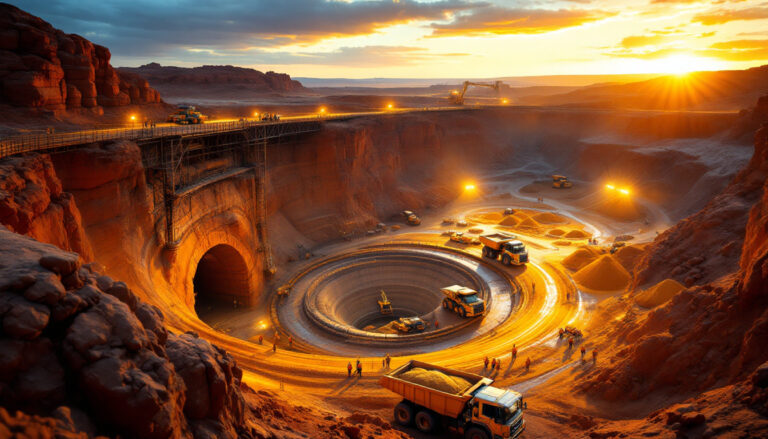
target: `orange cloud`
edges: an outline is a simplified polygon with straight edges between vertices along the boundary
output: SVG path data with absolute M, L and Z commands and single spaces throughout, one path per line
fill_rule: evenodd
M 664 35 L 640 35 L 636 36 L 630 36 L 626 37 L 621 41 L 620 45 L 625 48 L 634 48 L 652 45 L 660 44 L 668 40 L 669 37 Z
M 754 7 L 740 10 L 732 10 L 720 9 L 709 13 L 699 14 L 693 18 L 693 22 L 697 22 L 706 25 L 712 25 L 723 24 L 731 21 L 742 20 L 751 20 L 768 19 L 768 7 Z
M 556 10 L 534 9 L 510 9 L 498 7 L 486 7 L 477 9 L 469 13 L 456 15 L 454 20 L 448 24 L 434 23 L 430 26 L 433 30 L 432 36 L 440 37 L 453 36 L 472 36 L 545 33 L 601 20 L 614 15 L 613 13 L 597 10 L 565 9 Z
M 716 57 L 723 60 L 732 61 L 757 61 L 768 60 L 768 40 L 733 40 L 713 44 L 706 49 L 697 52 L 704 56 Z

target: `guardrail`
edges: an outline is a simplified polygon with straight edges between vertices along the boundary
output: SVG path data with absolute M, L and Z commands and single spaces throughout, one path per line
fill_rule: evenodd
M 364 116 L 411 112 L 461 110 L 465 110 L 469 108 L 426 108 L 420 109 L 397 109 L 384 112 L 371 112 L 336 114 L 331 114 L 322 116 L 292 117 L 277 121 L 259 121 L 255 120 L 212 122 L 196 125 L 178 125 L 149 128 L 121 127 L 50 134 L 35 134 L 11 136 L 0 140 L 0 159 L 14 155 L 29 152 L 44 152 L 93 143 L 112 140 L 126 140 L 137 141 L 148 140 L 170 136 L 213 133 L 237 130 L 257 126 L 295 123 L 299 122 L 341 120 Z
M 129 140 L 134 141 L 149 140 L 163 137 L 185 135 L 214 133 L 240 130 L 256 126 L 293 123 L 318 120 L 318 118 L 307 117 L 309 118 L 299 118 L 283 121 L 237 121 L 215 122 L 193 125 L 165 126 L 150 128 L 118 128 L 72 132 L 53 134 L 40 134 L 15 136 L 0 140 L 0 158 L 27 152 L 43 152 L 73 146 L 112 140 Z

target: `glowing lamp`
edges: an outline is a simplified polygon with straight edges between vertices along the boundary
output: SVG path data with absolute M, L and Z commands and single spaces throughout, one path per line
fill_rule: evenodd
M 387 105 L 388 110 L 389 109 L 392 109 L 393 107 L 393 103 L 392 105 L 391 103 Z
M 135 121 L 136 120 L 136 116 L 135 115 L 131 115 L 130 118 L 131 121 Z
M 505 98 L 501 100 L 502 104 L 508 104 L 509 102 L 509 100 Z
M 476 186 L 473 184 L 469 183 L 464 186 L 465 191 L 472 191 L 476 189 Z
M 620 191 L 619 192 L 625 195 L 629 195 L 630 194 L 630 190 L 626 188 L 622 188 L 618 190 Z
M 607 184 L 605 185 L 606 189 L 610 190 L 614 190 L 616 189 L 614 185 L 610 184 Z

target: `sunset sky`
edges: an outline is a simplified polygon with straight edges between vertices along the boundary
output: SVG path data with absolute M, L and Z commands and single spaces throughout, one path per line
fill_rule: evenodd
M 694 0 L 581 0 L 559 1 L 527 0 L 360 0 L 338 1 L 306 0 L 165 0 L 30 0 L 11 3 L 46 20 L 66 32 L 79 34 L 112 50 L 114 66 L 136 66 L 154 61 L 166 65 L 230 64 L 289 73 L 293 76 L 362 78 L 373 77 L 432 78 L 521 76 L 528 75 L 676 72 L 694 70 L 741 69 L 768 63 L 768 2 L 749 0 L 698 1 Z

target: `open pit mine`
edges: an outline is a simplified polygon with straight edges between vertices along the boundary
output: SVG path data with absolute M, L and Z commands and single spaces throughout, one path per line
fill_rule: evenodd
M 144 68 L 121 71 L 110 66 L 110 50 L 64 32 L 10 5 L 0 4 L 0 103 L 8 116 L 0 143 L 0 438 L 469 438 L 768 438 L 768 95 L 739 112 L 516 105 L 464 103 L 383 107 L 366 97 L 345 97 L 346 107 L 255 112 L 249 106 L 173 108 L 140 75 Z M 232 71 L 262 88 L 282 75 L 208 66 L 194 70 L 196 88 Z M 124 123 L 94 128 L 94 119 L 120 117 Z M 184 95 L 184 76 L 173 76 L 173 93 Z M 185 74 L 154 64 L 156 76 Z M 296 81 L 275 88 L 307 90 Z

